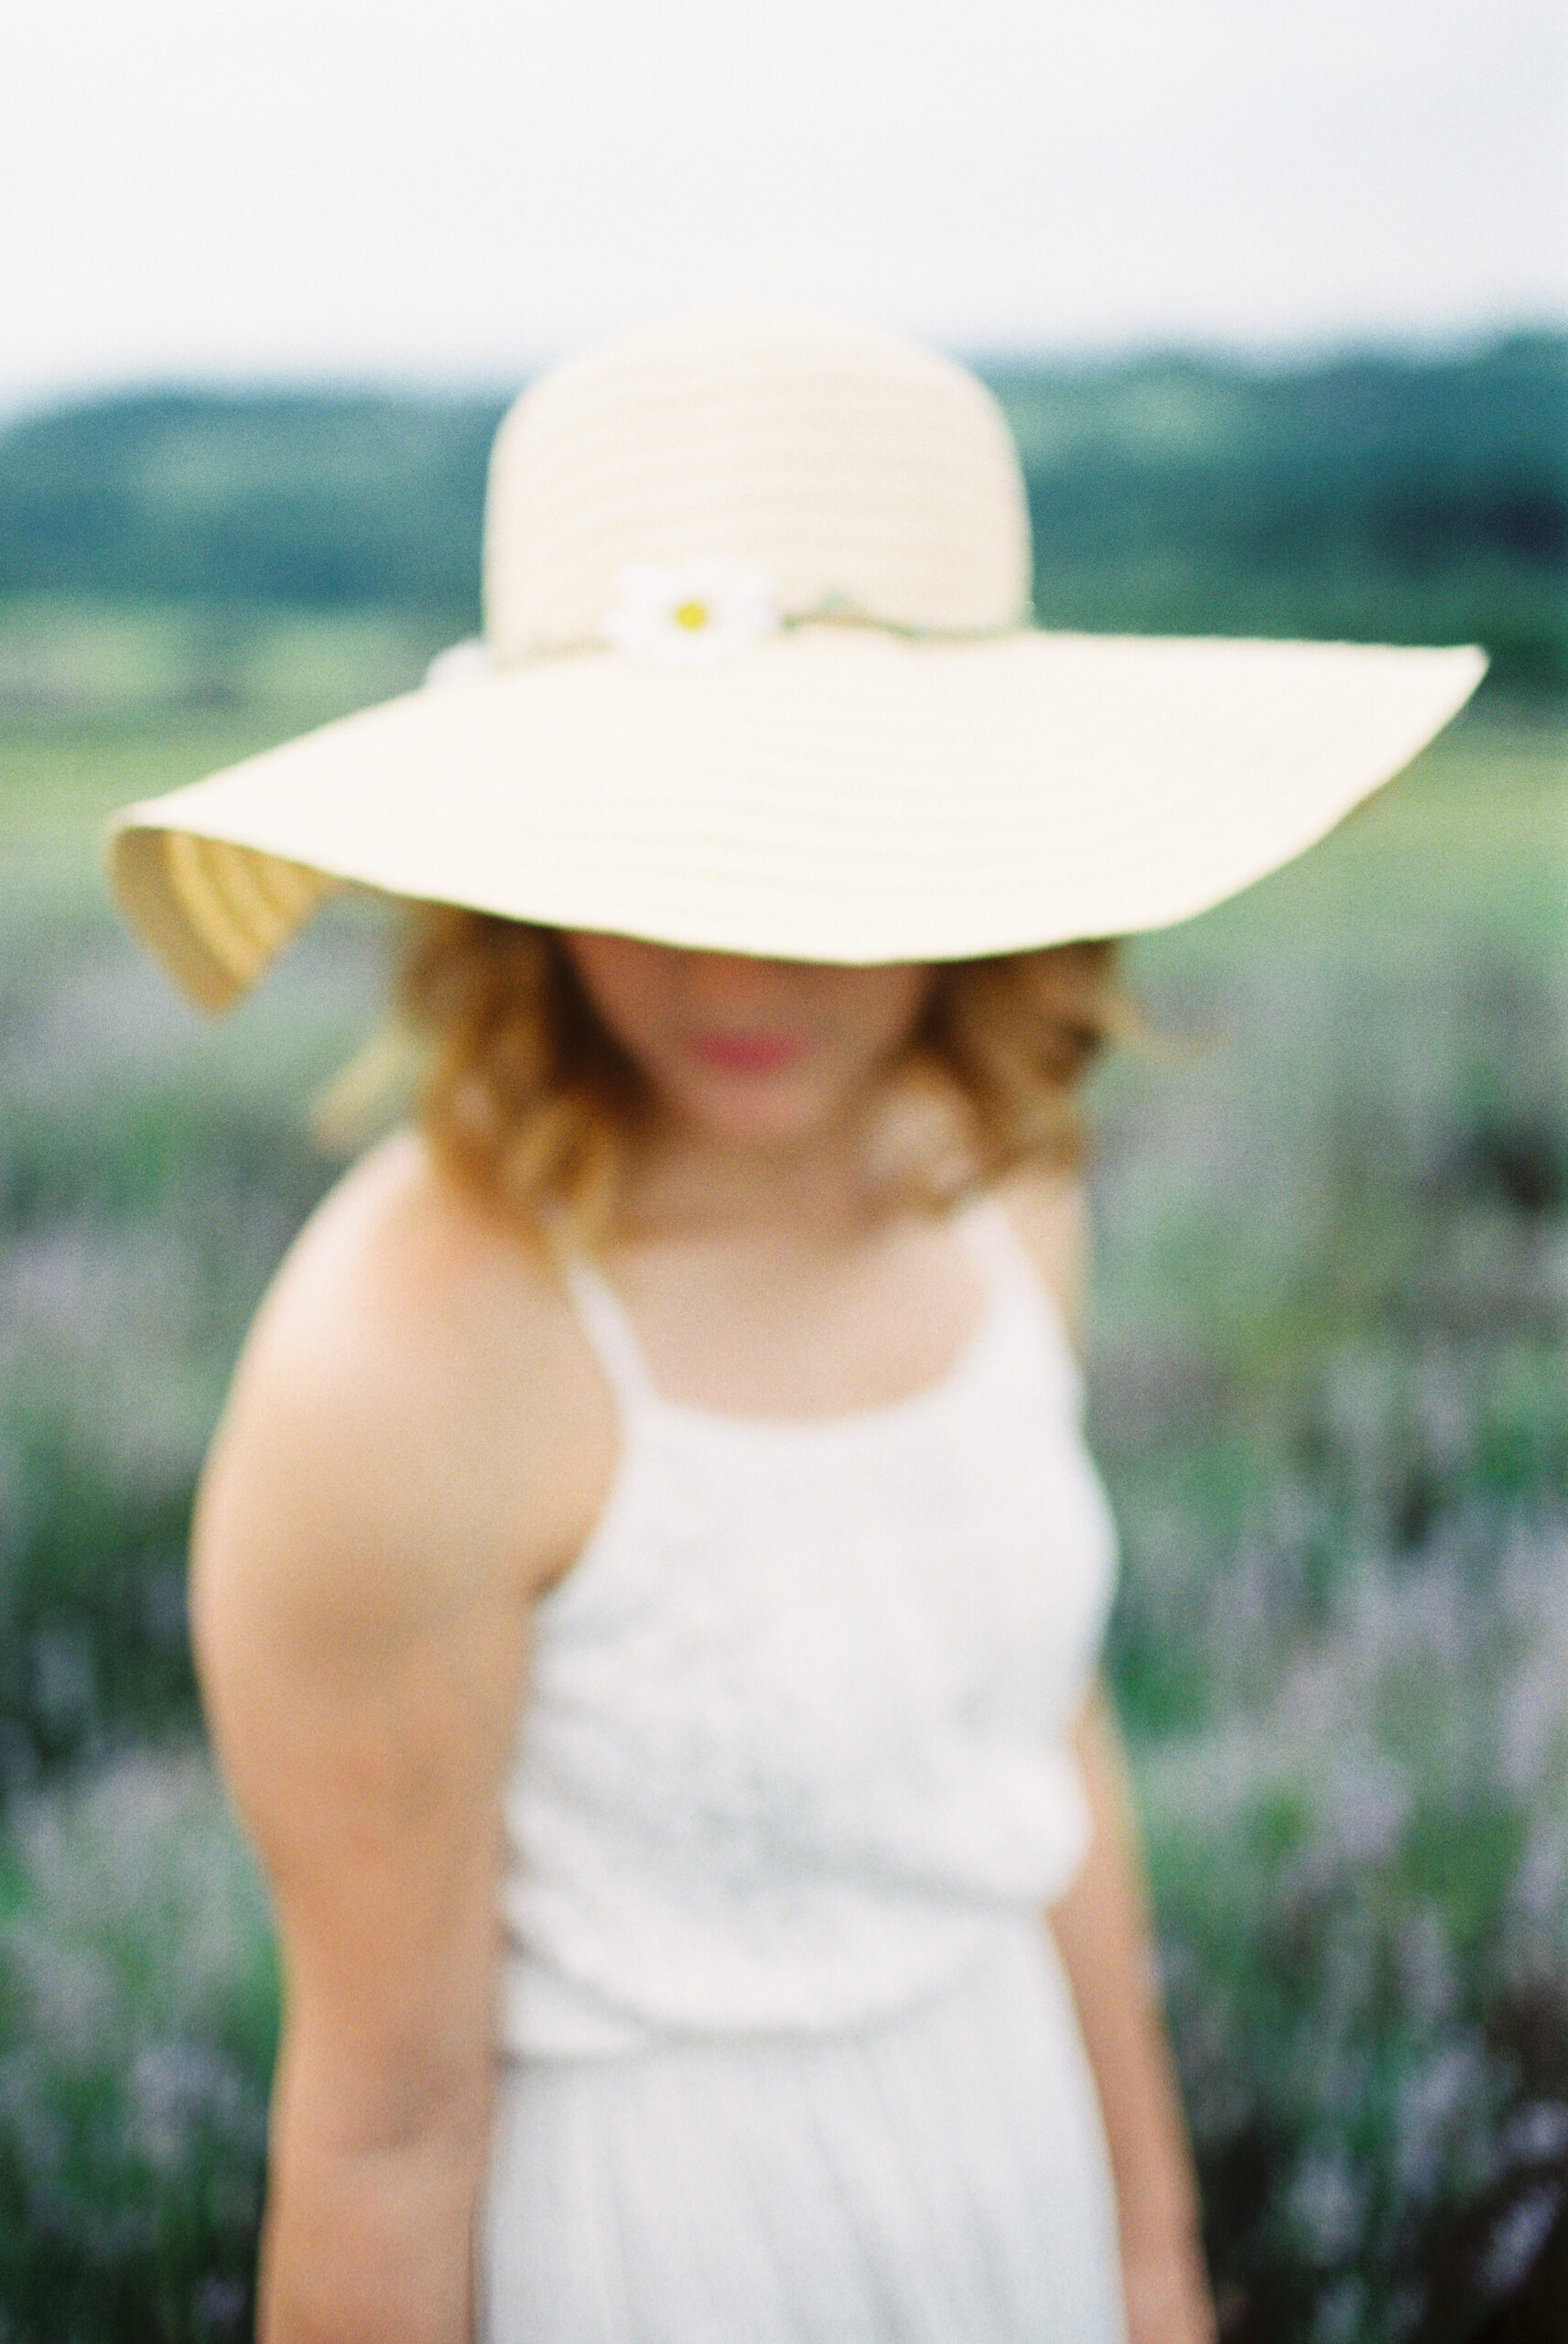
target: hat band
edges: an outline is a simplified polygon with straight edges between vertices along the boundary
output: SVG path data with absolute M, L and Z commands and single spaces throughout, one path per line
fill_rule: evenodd
M 806 610 L 778 613 L 768 627 L 757 629 L 751 641 L 773 633 L 788 634 L 816 626 L 842 627 L 881 634 L 914 643 L 970 643 L 1002 639 L 1032 628 L 1032 617 L 1024 613 L 994 624 L 972 627 L 942 627 L 898 621 L 858 607 L 849 598 L 834 594 Z M 628 647 L 615 643 L 603 633 L 595 635 L 541 644 L 517 658 L 494 662 L 497 668 L 528 665 L 535 659 Z
M 646 639 L 617 640 L 602 630 L 594 635 L 537 643 L 521 654 L 503 659 L 483 637 L 464 638 L 434 657 L 424 678 L 426 689 L 467 683 L 525 668 L 542 661 L 621 650 L 624 656 L 694 664 L 746 648 L 775 634 L 792 634 L 814 627 L 831 627 L 878 634 L 913 644 L 959 645 L 998 641 L 1033 631 L 1032 613 L 1023 613 L 995 624 L 968 627 L 945 627 L 902 622 L 860 608 L 847 596 L 830 594 L 807 609 L 773 613 L 767 624 L 741 630 L 717 626 L 707 617 L 696 626 L 680 617 L 678 605 L 665 623 L 683 629 L 681 635 L 649 630 Z
M 967 627 L 942 627 L 903 623 L 858 609 L 847 597 L 830 596 L 808 611 L 783 616 L 780 623 L 784 632 L 820 624 L 863 628 L 890 635 L 899 639 L 923 643 L 965 643 L 1001 639 L 1032 628 L 1032 613 L 1022 612 L 992 625 Z

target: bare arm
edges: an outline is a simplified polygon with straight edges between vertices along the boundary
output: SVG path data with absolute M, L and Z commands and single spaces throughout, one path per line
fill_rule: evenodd
M 272 1787 L 251 1802 L 266 1812 L 262 1839 L 275 1879 L 287 1970 L 287 2020 L 273 2106 L 271 2186 L 265 2236 L 261 2335 L 267 2343 L 459 2344 L 470 2334 L 470 2241 L 487 2154 L 492 2066 L 498 1781 L 506 1679 L 521 1641 L 515 1622 L 484 1622 L 477 1610 L 465 1620 L 412 1628 L 374 1656 L 353 1655 L 351 1682 L 295 1688 L 282 1729 L 253 1748 L 253 1763 L 279 1761 Z M 292 1818 L 278 1814 L 278 1786 L 291 1781 L 301 1796 Z
M 1155 1978 L 1149 1916 L 1117 1729 L 1103 1695 L 1096 1694 L 1080 1722 L 1076 1745 L 1093 1818 L 1093 1836 L 1084 1868 L 1052 1915 L 1053 1927 L 1074 1990 L 1082 2032 L 1100 2097 L 1116 2186 L 1131 2344 L 1209 2344 L 1216 2332 L 1201 2245 L 1195 2181 Z
M 273 2101 L 260 2331 L 265 2344 L 455 2344 L 470 2334 L 470 2236 L 483 2169 L 489 2112 L 499 1789 L 523 1662 L 523 1619 L 477 1585 L 434 1583 L 384 1542 L 373 1548 L 332 1481 L 354 1458 L 326 1458 L 314 1429 L 273 1395 L 250 1407 L 219 1455 L 202 1511 L 195 1613 L 210 1716 L 231 1784 L 271 1880 L 283 1948 L 287 2019 Z
M 1098 1690 L 1080 1720 L 1074 1741 L 1090 1807 L 1093 1833 L 1087 1861 L 1070 1890 L 1051 1915 L 1054 1934 L 1072 1983 L 1084 2039 L 1100 2099 L 1116 2186 L 1131 2344 L 1211 2344 L 1216 2326 L 1203 2263 L 1195 2180 L 1155 1979 L 1148 1904 L 1119 1739 L 1108 1702 Z M 1008 1199 L 1015 1222 L 1076 1339 L 1081 1322 L 1087 1219 L 1076 1182 L 1033 1174 L 1010 1184 Z
M 553 1489 L 523 1412 L 497 1420 L 495 1398 L 540 1379 L 531 1325 L 498 1316 L 491 1303 L 506 1267 L 476 1261 L 398 1198 L 388 1207 L 366 1180 L 308 1237 L 254 1331 L 205 1478 L 197 1520 L 192 1613 L 204 1696 L 221 1760 L 272 1887 L 285 1970 L 285 2029 L 274 2093 L 258 2332 L 263 2344 L 465 2344 L 472 2330 L 472 2241 L 489 2143 L 503 1782 L 514 1735 L 526 1654 L 529 1598 L 550 1538 L 542 1498 L 521 1530 L 505 1492 Z

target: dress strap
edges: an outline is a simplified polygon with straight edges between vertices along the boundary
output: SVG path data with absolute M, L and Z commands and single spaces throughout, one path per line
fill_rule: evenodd
M 1039 1277 L 1003 1205 L 992 1195 L 982 1195 L 967 1203 L 956 1216 L 954 1225 L 993 1293 L 1036 1287 Z
M 639 1345 L 623 1305 L 603 1275 L 580 1254 L 561 1253 L 558 1264 L 580 1327 L 624 1414 L 652 1397 L 653 1388 Z
M 1021 1238 L 1010 1214 L 997 1197 L 984 1194 L 965 1206 L 956 1217 L 955 1227 L 968 1247 L 994 1297 L 1019 1298 L 1036 1322 L 1047 1328 L 1052 1343 L 1076 1371 L 1077 1362 L 1061 1304 Z

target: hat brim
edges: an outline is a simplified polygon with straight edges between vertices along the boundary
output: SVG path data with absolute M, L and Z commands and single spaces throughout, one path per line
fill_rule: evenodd
M 865 628 L 823 625 L 785 633 L 697 667 L 585 650 L 401 699 L 341 721 L 121 815 L 109 841 L 112 878 L 125 916 L 189 995 L 214 1009 L 235 998 L 339 881 L 544 924 L 779 958 L 861 963 L 963 959 L 1162 926 L 1195 915 L 1292 858 L 1411 759 L 1470 696 L 1487 664 L 1478 650 L 1020 633 L 976 642 L 914 641 Z

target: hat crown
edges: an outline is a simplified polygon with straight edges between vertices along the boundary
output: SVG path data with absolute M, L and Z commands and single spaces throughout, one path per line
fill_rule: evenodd
M 967 370 L 885 332 L 788 310 L 724 309 L 625 335 L 540 377 L 503 420 L 492 460 L 486 515 L 484 575 L 487 635 L 504 663 L 596 640 L 625 568 L 727 557 L 765 573 L 785 617 L 834 609 L 903 628 L 960 633 L 1017 624 L 1028 610 L 1031 562 L 1027 503 L 1014 443 L 996 400 Z

